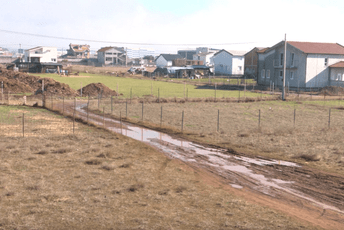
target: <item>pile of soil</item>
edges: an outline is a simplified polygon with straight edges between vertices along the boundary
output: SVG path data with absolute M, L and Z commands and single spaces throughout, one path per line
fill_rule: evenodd
M 35 76 L 29 75 L 25 73 L 16 72 L 11 70 L 7 70 L 1 69 L 0 76 L 0 81 L 3 81 L 4 87 L 4 92 L 17 93 L 27 93 L 42 94 L 42 80 L 44 80 L 44 94 L 50 95 L 52 94 L 57 95 L 74 96 L 78 96 L 78 94 L 75 90 L 71 88 L 66 84 L 58 82 L 50 78 L 42 78 Z
M 322 95 L 331 96 L 344 95 L 344 89 L 343 87 L 333 86 L 327 86 L 322 88 L 319 94 Z
M 108 87 L 101 83 L 91 83 L 82 88 L 82 94 L 84 95 L 97 96 L 100 94 L 103 96 L 101 97 L 117 96 L 117 95 L 116 91 L 112 90 Z M 81 92 L 80 88 L 77 92 L 80 94 Z

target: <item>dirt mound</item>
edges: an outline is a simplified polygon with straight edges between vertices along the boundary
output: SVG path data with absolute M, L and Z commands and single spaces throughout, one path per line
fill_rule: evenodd
M 42 80 L 44 80 L 44 93 L 49 95 L 53 94 L 58 95 L 72 96 L 76 96 L 79 94 L 75 90 L 71 88 L 66 84 L 58 82 L 50 78 L 41 78 L 37 76 L 28 75 L 28 74 L 1 69 L 0 75 L 0 79 L 4 82 L 4 92 L 17 93 L 29 93 L 42 94 Z
M 340 95 L 344 95 L 344 89 L 343 87 L 333 86 L 327 86 L 322 88 L 319 94 L 321 95 L 334 96 Z
M 92 83 L 82 88 L 82 91 L 83 95 L 98 96 L 98 94 L 100 94 L 104 97 L 111 96 L 117 96 L 117 93 L 113 90 L 112 90 L 108 87 L 101 83 Z M 80 88 L 77 92 L 80 94 Z

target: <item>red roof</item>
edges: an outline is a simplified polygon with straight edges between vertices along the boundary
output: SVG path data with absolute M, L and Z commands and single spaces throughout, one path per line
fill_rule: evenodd
M 328 67 L 335 68 L 344 68 L 344 61 L 339 61 L 341 62 L 338 62 Z
M 306 42 L 302 42 L 288 41 L 289 44 L 304 52 L 304 53 L 311 54 L 337 54 L 344 55 L 344 47 L 341 45 L 337 43 L 322 43 Z

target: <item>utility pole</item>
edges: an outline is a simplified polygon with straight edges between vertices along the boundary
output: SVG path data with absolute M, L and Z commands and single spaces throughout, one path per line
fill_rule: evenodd
M 285 33 L 285 37 L 284 52 L 284 58 L 283 71 L 283 75 L 282 90 L 282 100 L 285 101 L 285 89 L 286 83 L 285 85 L 286 79 L 286 58 L 287 44 L 286 35 Z

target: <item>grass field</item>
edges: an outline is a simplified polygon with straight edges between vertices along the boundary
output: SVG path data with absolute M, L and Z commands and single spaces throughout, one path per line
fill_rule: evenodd
M 177 161 L 169 159 L 151 147 L 126 137 L 108 132 L 98 128 L 78 123 L 75 135 L 70 134 L 71 120 L 41 109 L 13 106 L 0 106 L 1 123 L 0 144 L 0 229 L 167 229 L 317 229 L 316 227 L 301 223 L 279 212 L 247 201 L 235 195 L 234 189 L 213 182 L 209 184 L 209 177 L 204 177 L 201 171 L 196 171 Z M 26 138 L 18 136 L 18 130 L 23 112 L 30 125 L 26 127 Z M 32 121 L 39 121 L 34 126 Z
M 143 122 L 142 121 L 142 104 L 135 101 L 126 108 L 125 103 L 113 104 L 113 115 L 119 118 L 120 112 L 124 118 L 127 110 L 127 117 L 129 121 L 158 129 L 160 128 L 161 106 L 163 110 L 162 126 L 171 132 L 180 133 L 182 122 L 182 112 L 184 111 L 183 129 L 185 137 L 202 143 L 211 144 L 228 148 L 233 148 L 239 151 L 256 155 L 260 155 L 307 164 L 320 169 L 338 173 L 344 175 L 344 144 L 342 140 L 344 133 L 344 127 L 343 110 L 344 102 L 338 101 L 303 101 L 297 102 L 267 101 L 244 103 L 194 103 L 190 102 L 180 103 L 145 103 Z M 104 100 L 99 108 L 105 107 L 106 113 L 111 113 L 110 100 Z M 97 101 L 91 101 L 90 106 L 94 109 L 98 108 Z M 217 130 L 218 120 L 219 111 L 219 130 Z M 295 127 L 294 124 L 294 109 L 295 111 Z M 261 118 L 259 124 L 259 109 Z
M 72 88 L 76 90 L 80 89 L 80 87 L 92 83 L 102 83 L 113 90 L 117 91 L 117 85 L 118 87 L 118 92 L 124 96 L 121 98 L 129 98 L 132 91 L 132 98 L 138 97 L 142 97 L 153 94 L 156 97 L 160 96 L 162 98 L 182 98 L 186 97 L 191 98 L 215 98 L 215 87 L 211 86 L 207 89 L 203 87 L 199 87 L 193 84 L 184 84 L 177 80 L 179 83 L 159 81 L 155 81 L 147 78 L 140 79 L 127 77 L 117 77 L 104 75 L 85 73 L 80 73 L 80 76 L 62 77 L 55 74 L 33 74 L 42 77 L 48 77 L 60 82 L 68 84 Z M 239 94 L 238 90 L 216 90 L 216 98 L 238 98 Z M 270 96 L 265 94 L 263 95 L 246 91 L 241 91 L 240 93 L 240 97 L 268 97 Z M 175 81 L 173 78 L 171 81 Z

